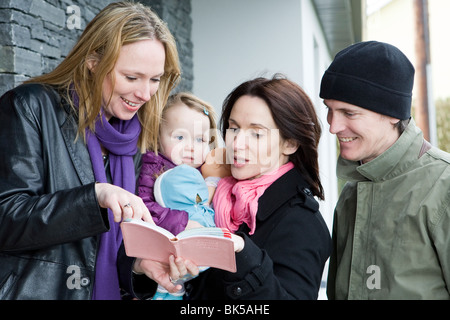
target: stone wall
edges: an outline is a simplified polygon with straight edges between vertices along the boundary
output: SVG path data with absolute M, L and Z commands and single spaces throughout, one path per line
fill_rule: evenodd
M 73 47 L 88 22 L 104 7 L 115 0 L 98 0 L 94 1 L 82 0 L 0 0 L 0 95 L 27 79 L 50 71 L 57 66 Z M 192 90 L 193 74 L 191 32 L 192 21 L 190 16 L 191 8 L 190 0 L 141 0 L 141 2 L 149 6 L 165 21 L 176 38 L 182 67 L 183 79 L 177 90 Z

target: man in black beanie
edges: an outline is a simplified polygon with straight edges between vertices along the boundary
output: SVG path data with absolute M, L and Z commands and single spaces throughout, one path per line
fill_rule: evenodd
M 320 95 L 328 109 L 327 120 L 332 134 L 336 134 L 340 145 L 340 155 L 337 166 L 337 176 L 347 182 L 341 193 L 334 215 L 333 235 L 334 249 L 330 261 L 327 290 L 328 299 L 450 299 L 450 155 L 432 146 L 423 138 L 423 134 L 411 117 L 411 105 L 414 76 L 414 67 L 404 54 L 394 46 L 376 41 L 368 41 L 355 44 L 339 52 L 322 78 Z

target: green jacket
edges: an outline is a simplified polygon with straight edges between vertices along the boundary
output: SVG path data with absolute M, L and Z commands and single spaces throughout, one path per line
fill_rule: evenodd
M 333 232 L 333 251 L 330 261 L 327 289 L 328 299 L 450 299 L 450 155 L 424 142 L 423 135 L 412 119 L 409 126 L 393 146 L 377 158 L 363 165 L 339 158 L 337 168 L 338 176 L 347 181 L 335 209 Z

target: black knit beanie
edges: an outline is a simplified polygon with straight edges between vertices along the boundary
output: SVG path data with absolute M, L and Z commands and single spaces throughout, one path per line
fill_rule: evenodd
M 352 104 L 375 112 L 402 120 L 409 119 L 411 115 L 412 92 L 415 71 L 413 66 L 406 56 L 397 48 L 389 44 L 373 41 L 354 44 L 338 53 L 322 78 L 320 94 L 321 99 L 333 99 Z

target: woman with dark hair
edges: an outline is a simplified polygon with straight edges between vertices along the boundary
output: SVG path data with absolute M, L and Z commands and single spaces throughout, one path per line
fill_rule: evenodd
M 220 181 L 213 201 L 217 226 L 227 228 L 234 233 L 237 272 L 233 273 L 211 268 L 185 286 L 191 299 L 317 299 L 324 265 L 331 251 L 331 241 L 329 232 L 319 210 L 319 205 L 315 198 L 325 199 L 319 177 L 317 149 L 321 133 L 320 125 L 312 103 L 301 87 L 289 80 L 279 77 L 271 79 L 259 78 L 243 83 L 231 92 L 224 102 L 221 123 L 227 150 L 227 161 L 231 166 L 232 176 Z

